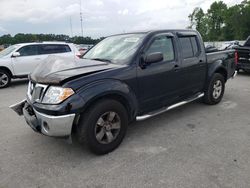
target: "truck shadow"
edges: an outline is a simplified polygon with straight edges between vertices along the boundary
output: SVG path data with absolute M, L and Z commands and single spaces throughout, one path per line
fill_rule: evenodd
M 144 121 L 132 123 L 128 130 L 127 137 L 129 138 L 137 139 L 146 135 L 150 136 L 151 133 L 155 131 L 158 132 L 162 130 L 166 131 L 167 132 L 171 129 L 185 128 L 194 129 L 196 128 L 196 125 L 192 123 L 194 114 L 196 114 L 204 110 L 210 106 L 207 106 L 199 101 L 195 101 L 193 102 L 180 107 L 156 116 Z M 185 117 L 185 119 L 190 119 L 190 121 L 184 122 L 179 118 L 181 117 Z

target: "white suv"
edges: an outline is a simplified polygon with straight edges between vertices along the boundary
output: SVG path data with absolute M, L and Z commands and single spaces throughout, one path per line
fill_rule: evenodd
M 9 86 L 11 79 L 27 77 L 32 71 L 50 55 L 57 55 L 65 57 L 68 57 L 73 59 L 80 56 L 79 52 L 75 45 L 71 43 L 59 42 L 43 42 L 39 43 L 26 43 L 13 45 L 6 49 L 0 52 L 0 89 Z

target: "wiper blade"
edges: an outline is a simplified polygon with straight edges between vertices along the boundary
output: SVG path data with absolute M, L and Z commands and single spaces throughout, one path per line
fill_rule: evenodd
M 99 61 L 112 63 L 112 61 L 108 59 L 99 58 L 95 58 L 90 60 L 94 60 Z

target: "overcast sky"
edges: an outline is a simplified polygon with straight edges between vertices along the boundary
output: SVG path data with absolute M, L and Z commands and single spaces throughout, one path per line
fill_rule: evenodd
M 171 28 L 185 28 L 189 25 L 188 16 L 195 7 L 199 6 L 206 10 L 214 0 L 82 0 L 83 24 L 84 36 L 90 36 L 95 38 L 112 34 L 140 30 L 162 28 L 168 29 Z M 80 0 L 0 0 L 0 36 L 8 33 L 12 34 L 21 33 L 45 33 L 64 34 L 71 35 L 70 22 L 70 16 L 72 21 L 73 35 L 80 35 L 81 31 L 79 14 L 80 10 Z M 223 1 L 229 5 L 233 5 L 242 1 L 240 0 L 225 0 Z

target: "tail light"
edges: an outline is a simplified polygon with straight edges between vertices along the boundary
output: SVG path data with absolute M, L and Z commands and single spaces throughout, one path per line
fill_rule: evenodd
M 80 58 L 81 58 L 81 55 L 80 54 L 76 54 L 77 57 Z
M 239 60 L 238 52 L 236 50 L 235 55 L 235 65 L 237 65 Z
M 79 53 L 74 54 L 77 56 L 75 57 L 82 58 L 82 55 Z

